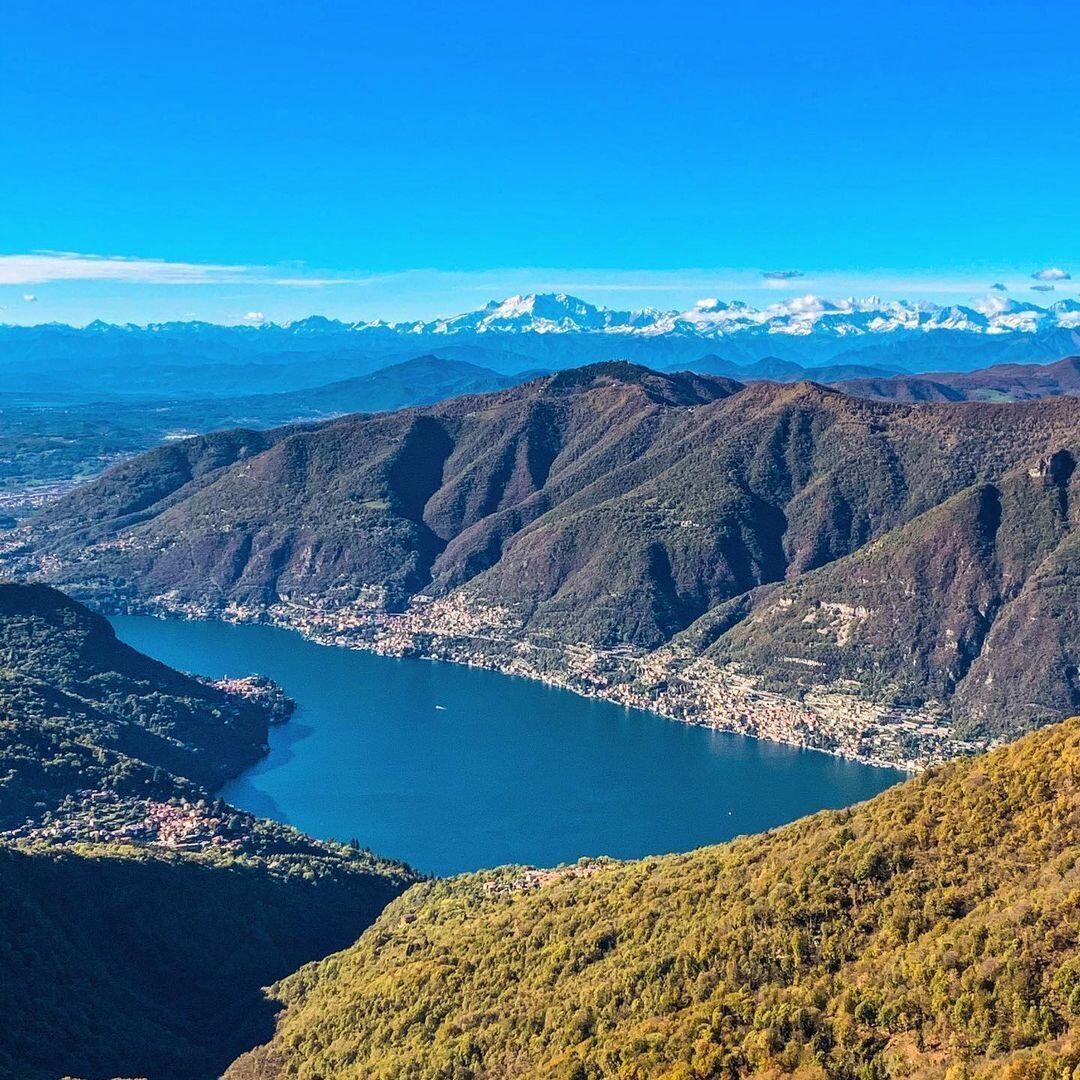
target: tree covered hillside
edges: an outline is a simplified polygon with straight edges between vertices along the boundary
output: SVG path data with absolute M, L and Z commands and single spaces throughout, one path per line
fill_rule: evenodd
M 173 1080 L 211 1080 L 239 1053 L 269 1036 L 270 1014 L 260 987 L 352 941 L 391 899 L 418 878 L 410 869 L 352 845 L 314 840 L 289 827 L 255 818 L 212 798 L 213 789 L 264 754 L 268 725 L 288 708 L 286 699 L 268 683 L 242 682 L 242 693 L 185 676 L 120 643 L 106 620 L 46 586 L 0 585 L 0 1012 L 0 1076 L 7 1080 L 52 1080 L 64 1075 L 99 1080 L 120 1076 Z
M 711 1080 L 748 1075 L 852 1080 L 1007 1077 L 1011 1080 L 1061 1080 L 1080 1064 L 1080 718 L 1032 734 L 987 756 L 942 766 L 849 810 L 819 814 L 767 834 L 685 854 L 622 864 L 586 864 L 546 873 L 506 869 L 416 886 L 391 906 L 352 948 L 285 979 L 273 990 L 286 1007 L 273 1041 L 234 1064 L 228 1080 L 347 1078 L 370 1080 L 492 1080 L 496 1077 L 645 1080 Z
M 0 584 L 0 791 L 0 828 L 8 828 L 57 805 L 60 800 L 77 789 L 111 789 L 126 795 L 188 795 L 217 787 L 264 754 L 269 724 L 287 713 L 287 702 L 268 688 L 247 698 L 171 669 L 119 642 L 107 621 L 52 588 L 36 585 Z

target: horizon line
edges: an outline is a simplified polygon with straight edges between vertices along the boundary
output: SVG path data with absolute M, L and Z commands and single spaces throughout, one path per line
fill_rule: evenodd
M 935 312 L 954 309 L 969 311 L 985 318 L 1003 314 L 1028 312 L 1047 314 L 1067 303 L 1080 304 L 1080 298 L 1064 294 L 1042 305 L 1033 300 L 1021 300 L 1011 296 L 1011 290 L 1003 286 L 993 286 L 968 303 L 956 302 L 944 303 L 930 299 L 887 298 L 877 293 L 862 296 L 850 294 L 837 301 L 819 294 L 806 293 L 759 307 L 747 301 L 734 297 L 724 300 L 714 297 L 702 297 L 689 307 L 663 307 L 618 308 L 589 300 L 566 290 L 536 291 L 516 293 L 492 300 L 482 306 L 426 319 L 419 316 L 394 320 L 385 319 L 345 318 L 316 311 L 294 318 L 278 320 L 264 316 L 261 311 L 251 311 L 243 316 L 220 320 L 199 317 L 151 319 L 143 322 L 129 320 L 119 321 L 98 317 L 79 322 L 56 319 L 33 322 L 8 322 L 0 319 L 0 327 L 7 329 L 36 329 L 61 328 L 79 331 L 100 324 L 108 328 L 148 330 L 158 327 L 203 325 L 224 329 L 288 329 L 301 323 L 319 320 L 346 328 L 398 330 L 403 327 L 428 326 L 445 323 L 498 308 L 514 301 L 548 298 L 580 302 L 598 312 L 632 316 L 677 317 L 710 310 L 744 310 L 747 314 L 814 322 L 824 315 L 840 315 L 895 308 L 911 311 Z M 578 332 L 605 332 L 606 328 L 586 328 Z M 24 301 L 36 303 L 37 297 L 25 296 Z M 1005 304 L 1019 305 L 1011 310 Z

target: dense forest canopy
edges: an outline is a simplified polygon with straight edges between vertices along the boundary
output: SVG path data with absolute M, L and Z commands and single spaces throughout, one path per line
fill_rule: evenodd
M 776 831 L 689 853 L 622 864 L 585 862 L 549 874 L 508 869 L 418 885 L 392 904 L 353 947 L 284 979 L 274 990 L 286 1008 L 271 1044 L 239 1060 L 228 1080 L 351 1078 L 367 1080 L 492 1080 L 496 1077 L 645 1080 L 717 1080 L 752 1075 L 848 1080 L 1009 1077 L 1013 1080 L 1061 1080 L 1080 1066 L 1080 718 L 1029 735 L 1007 748 L 940 767 L 849 810 L 821 813 Z
M 215 788 L 264 754 L 269 724 L 287 715 L 289 702 L 269 683 L 247 680 L 219 687 L 177 672 L 121 644 L 104 618 L 46 586 L 0 585 L 0 1005 L 6 1020 L 0 1032 L 0 1077 L 12 1080 L 144 1076 L 159 1080 L 212 1080 L 240 1052 L 269 1035 L 271 1013 L 260 988 L 304 963 L 349 944 L 417 875 L 406 866 L 378 858 L 360 847 L 312 839 L 287 826 L 255 818 L 212 797 Z

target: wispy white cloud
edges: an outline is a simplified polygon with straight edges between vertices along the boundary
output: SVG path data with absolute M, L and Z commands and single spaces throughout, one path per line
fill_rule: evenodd
M 493 297 L 528 291 L 639 293 L 684 291 L 729 296 L 764 289 L 774 291 L 788 283 L 856 294 L 872 291 L 962 295 L 980 293 L 987 286 L 966 275 L 937 275 L 918 272 L 868 271 L 853 273 L 837 270 L 808 272 L 796 269 L 760 270 L 728 268 L 676 268 L 650 271 L 621 268 L 576 268 L 512 267 L 457 271 L 422 267 L 373 273 L 359 270 L 310 271 L 301 264 L 265 265 L 215 263 L 49 251 L 0 255 L 0 285 L 33 285 L 52 282 L 108 281 L 136 284 L 185 286 L 207 284 L 308 289 L 335 286 L 400 290 L 403 294 L 415 290 L 427 293 L 490 290 Z M 1032 275 L 1037 281 L 1067 280 L 1068 272 L 1049 267 Z M 1005 291 L 1000 282 L 991 288 Z
M 248 311 L 242 318 L 242 322 L 253 325 L 259 325 L 265 322 L 266 320 L 264 313 L 260 311 Z
M 23 297 L 24 302 L 33 303 L 37 301 L 37 296 L 31 293 L 24 293 L 22 299 Z
M 244 267 L 215 264 L 200 264 L 162 260 L 90 255 L 66 252 L 37 252 L 25 254 L 0 254 L 0 284 L 28 285 L 59 281 L 102 280 L 159 284 L 187 284 L 234 279 L 246 272 Z
M 46 251 L 20 254 L 0 254 L 0 285 L 27 285 L 63 281 L 108 281 L 154 285 L 245 284 L 314 288 L 327 285 L 349 284 L 358 279 L 343 277 L 329 277 L 281 271 L 272 267 L 178 261 L 161 259 Z
M 356 270 L 315 271 L 296 264 L 274 266 L 177 261 L 164 259 L 46 251 L 18 254 L 0 254 L 0 285 L 34 285 L 53 282 L 109 281 L 139 285 L 184 286 L 208 285 L 264 286 L 303 290 L 334 286 L 400 290 L 402 294 L 416 290 L 424 293 L 490 291 L 493 297 L 528 291 L 600 292 L 605 294 L 664 293 L 683 291 L 731 296 L 762 289 L 776 290 L 794 282 L 854 292 L 899 288 L 919 292 L 975 292 L 983 288 L 977 281 L 914 274 L 905 276 L 887 272 L 851 274 L 839 271 L 817 272 L 811 275 L 795 269 L 764 271 L 744 269 L 693 268 L 646 271 L 629 269 L 516 267 L 456 271 L 422 267 L 374 273 Z
M 1068 280 L 1072 279 L 1070 273 L 1060 268 L 1054 267 L 1048 267 L 1037 271 L 1030 276 L 1037 281 L 1047 282 Z

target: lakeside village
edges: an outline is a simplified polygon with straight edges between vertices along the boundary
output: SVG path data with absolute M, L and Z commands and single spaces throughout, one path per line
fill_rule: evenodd
M 218 679 L 198 677 L 199 681 L 232 696 L 240 697 L 261 707 L 267 714 L 271 724 L 282 723 L 290 717 L 296 708 L 296 702 L 288 696 L 280 686 L 272 680 L 258 673 L 241 676 L 230 676 Z
M 15 828 L 0 832 L 0 840 L 57 844 L 118 842 L 159 847 L 179 851 L 246 851 L 259 839 L 252 815 L 227 805 L 221 798 L 189 798 L 179 795 L 168 799 L 123 795 L 112 789 L 89 789 L 70 794 L 57 806 Z M 258 674 L 216 679 L 198 677 L 200 682 L 253 703 L 265 710 L 271 725 L 285 722 L 297 706 L 274 681 Z
M 124 608 L 136 612 L 192 618 L 218 618 L 242 623 L 262 622 L 293 630 L 321 644 L 368 649 L 387 655 L 418 657 L 455 662 L 534 679 L 584 695 L 654 712 L 666 718 L 819 751 L 877 766 L 916 772 L 949 759 L 986 750 L 989 745 L 957 740 L 949 729 L 944 708 L 931 702 L 918 709 L 882 705 L 859 695 L 857 683 L 840 682 L 808 688 L 799 700 L 761 687 L 759 678 L 732 665 L 722 665 L 674 644 L 647 653 L 627 647 L 606 649 L 527 636 L 518 620 L 507 609 L 455 596 L 446 598 L 414 597 L 406 612 L 387 612 L 381 588 L 372 587 L 350 602 L 282 599 L 268 608 L 231 603 L 222 608 L 190 602 L 170 592 Z
M 111 789 L 81 791 L 68 797 L 55 810 L 44 813 L 39 820 L 29 820 L 19 827 L 0 833 L 2 840 L 67 844 L 89 842 L 123 842 L 149 845 L 180 851 L 200 851 L 208 849 L 239 850 L 254 839 L 251 816 L 228 807 L 221 799 L 191 801 L 180 798 L 163 801 L 147 798 L 124 797 Z

